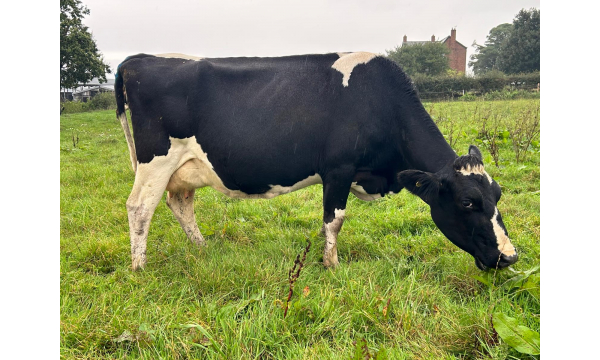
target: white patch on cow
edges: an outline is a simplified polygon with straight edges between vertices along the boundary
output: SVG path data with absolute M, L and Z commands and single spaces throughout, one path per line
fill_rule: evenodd
M 339 263 L 337 253 L 337 237 L 343 223 L 345 214 L 345 209 L 334 209 L 334 219 L 329 223 L 325 223 L 324 226 L 326 241 L 323 260 L 324 266 L 329 267 L 336 267 Z
M 365 189 L 360 185 L 357 184 L 357 182 L 353 182 L 350 190 L 355 196 L 364 201 L 370 201 L 375 200 L 381 198 L 381 196 L 379 193 L 375 194 L 371 194 L 367 193 Z
M 335 218 L 343 218 L 345 215 L 345 209 L 335 209 L 334 212 Z
M 315 174 L 308 177 L 289 187 L 277 185 L 268 185 L 272 188 L 265 194 L 267 198 L 269 198 L 292 192 L 312 185 L 318 184 L 322 184 L 322 179 L 319 174 Z
M 490 184 L 494 183 L 493 182 L 492 178 L 491 177 L 488 173 L 484 171 L 484 176 L 486 176 Z
M 203 57 L 200 57 L 189 55 L 178 53 L 166 53 L 162 54 L 158 54 L 154 55 L 157 57 L 168 58 L 175 58 L 187 60 L 191 60 L 198 61 L 204 59 Z
M 346 87 L 349 85 L 349 79 L 354 68 L 355 67 L 360 64 L 365 64 L 378 55 L 366 52 L 356 52 L 354 53 L 338 53 L 340 56 L 339 60 L 338 58 L 331 67 L 337 70 L 343 74 L 343 86 Z
M 167 190 L 174 192 L 185 190 L 189 190 L 209 186 L 222 193 L 232 198 L 249 199 L 270 199 L 277 196 L 295 191 L 311 185 L 322 183 L 322 179 L 318 174 L 312 175 L 290 186 L 270 185 L 271 189 L 262 194 L 248 194 L 239 190 L 232 190 L 226 187 L 214 169 L 206 154 L 193 135 L 193 137 L 182 139 L 171 138 L 171 147 L 169 154 L 173 151 L 178 154 L 182 154 L 184 160 L 180 161 L 176 171 L 173 173 L 167 186 Z
M 197 159 L 201 163 L 195 164 L 201 167 L 208 163 L 212 169 L 207 157 L 195 140 L 195 136 L 181 139 L 170 137 L 171 146 L 166 156 L 156 156 L 148 163 L 137 163 L 137 169 L 148 169 L 142 173 L 147 174 L 151 177 L 162 177 L 164 171 L 171 172 L 167 175 L 170 179 L 173 174 L 172 169 L 178 169 L 191 160 Z M 212 173 L 201 173 L 200 181 L 214 181 L 211 177 Z M 194 168 L 191 165 L 185 167 L 186 172 Z M 176 190 L 176 187 L 171 186 L 168 190 Z M 170 180 L 168 185 L 171 185 Z M 192 188 L 188 188 L 190 191 Z
M 498 250 L 502 253 L 507 256 L 512 256 L 516 254 L 516 251 L 514 247 L 511 243 L 509 238 L 504 231 L 500 225 L 497 218 L 499 213 L 497 208 L 495 208 L 495 212 L 491 219 L 492 224 L 498 246 Z
M 491 185 L 492 183 L 492 179 L 490 175 L 484 170 L 484 166 L 483 165 L 479 165 L 471 166 L 468 164 L 464 167 L 457 171 L 465 176 L 467 176 L 473 174 L 485 176 L 488 180 Z

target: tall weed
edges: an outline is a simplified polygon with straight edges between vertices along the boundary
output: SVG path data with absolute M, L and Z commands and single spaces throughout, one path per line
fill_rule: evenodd
M 539 103 L 532 105 L 520 112 L 508 122 L 510 136 L 517 163 L 522 162 L 526 156 L 528 149 L 532 146 L 539 146 L 539 141 L 538 141 L 540 134 L 540 112 Z
M 474 117 L 479 127 L 477 138 L 475 140 L 485 148 L 488 150 L 492 157 L 496 167 L 499 167 L 500 149 L 500 143 L 502 139 L 503 132 L 501 132 L 502 122 L 502 114 L 493 111 L 489 108 L 484 108 L 478 107 L 476 110 Z
M 432 115 L 432 118 L 452 148 L 454 149 L 457 142 L 460 134 L 462 131 L 462 126 L 460 125 L 464 122 L 458 120 L 455 115 L 449 116 L 447 109 L 442 109 L 439 113 Z M 434 112 L 430 110 L 430 114 Z

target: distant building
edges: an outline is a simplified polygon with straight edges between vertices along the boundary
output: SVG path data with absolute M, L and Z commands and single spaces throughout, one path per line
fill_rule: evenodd
M 451 69 L 464 73 L 466 72 L 466 59 L 467 47 L 462 44 L 456 40 L 456 29 L 453 28 L 450 35 L 442 39 L 437 41 L 438 42 L 446 44 L 450 51 L 449 58 L 449 65 Z M 407 41 L 407 36 L 404 34 L 402 46 L 407 46 L 417 44 L 422 44 L 430 42 L 436 42 L 434 34 L 432 36 L 430 41 Z
M 93 97 L 99 93 L 104 92 L 114 92 L 114 79 L 107 79 L 107 82 L 100 84 L 98 78 L 93 78 L 91 81 L 85 84 L 80 84 L 74 89 L 61 89 L 61 101 L 64 100 L 81 101 L 86 102 Z

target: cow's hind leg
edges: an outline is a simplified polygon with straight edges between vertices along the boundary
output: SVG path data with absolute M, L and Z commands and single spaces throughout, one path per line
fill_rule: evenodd
M 195 244 L 200 246 L 205 245 L 205 241 L 200 232 L 195 218 L 193 204 L 195 190 L 182 190 L 174 192 L 169 191 L 167 197 L 166 203 L 176 217 L 190 241 Z
M 324 209 L 323 222 L 323 227 L 326 239 L 323 260 L 324 267 L 336 267 L 339 263 L 337 253 L 337 237 L 344 220 L 346 205 L 354 173 L 351 169 L 337 169 L 327 173 L 324 177 L 323 182 L 323 205 Z
M 126 203 L 128 214 L 130 230 L 132 265 L 133 270 L 145 267 L 146 261 L 146 246 L 149 227 L 154 212 L 165 190 L 170 177 L 176 168 L 176 164 L 172 163 L 163 157 L 157 158 L 146 164 L 138 164 L 133 189 Z

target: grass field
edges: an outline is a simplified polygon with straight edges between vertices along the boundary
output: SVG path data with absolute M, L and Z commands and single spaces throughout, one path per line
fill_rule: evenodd
M 363 338 L 370 352 L 391 359 L 424 359 L 537 358 L 519 353 L 500 340 L 491 323 L 492 313 L 500 311 L 536 331 L 540 329 L 539 288 L 509 286 L 516 273 L 508 269 L 483 273 L 476 268 L 473 258 L 446 239 L 431 221 L 427 204 L 407 192 L 366 203 L 350 195 L 344 225 L 338 240 L 340 267 L 327 271 L 321 264 L 324 239 L 318 235 L 322 219 L 322 186 L 315 186 L 269 200 L 234 200 L 208 188 L 196 190 L 195 215 L 209 246 L 200 250 L 192 245 L 162 199 L 152 220 L 148 240 L 148 264 L 144 271 L 131 272 L 128 221 L 125 206 L 134 178 L 124 137 L 113 110 L 61 116 L 61 257 L 60 262 L 61 356 L 66 359 L 191 359 L 352 359 Z M 495 166 L 484 142 L 480 143 L 488 173 L 501 184 L 503 195 L 498 207 L 520 258 L 513 271 L 533 270 L 540 262 L 540 165 L 539 146 L 527 152 L 522 163 L 516 163 L 510 138 L 500 143 L 499 168 Z M 470 143 L 477 144 L 477 113 L 483 108 L 500 115 L 501 125 L 539 108 L 539 100 L 510 101 L 425 104 L 445 134 L 453 130 L 456 153 L 465 154 Z M 288 273 L 297 254 L 302 253 L 308 237 L 313 244 L 296 285 L 286 319 L 282 307 L 288 295 Z M 539 283 L 539 272 L 531 277 Z

